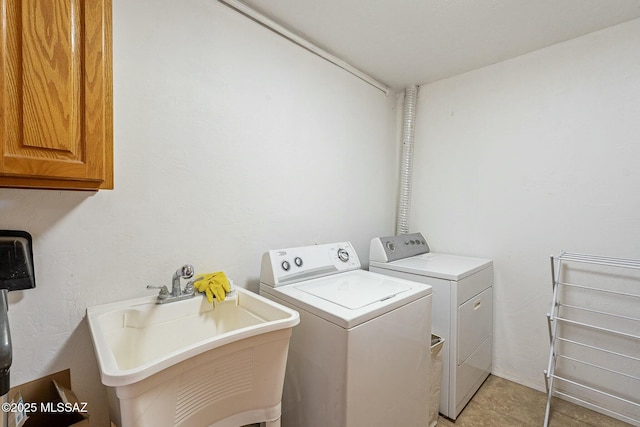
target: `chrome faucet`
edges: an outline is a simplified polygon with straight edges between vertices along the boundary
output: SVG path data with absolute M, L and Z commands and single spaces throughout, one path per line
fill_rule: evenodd
M 167 286 L 154 286 L 148 285 L 146 289 L 159 289 L 159 291 L 156 302 L 158 304 L 162 304 L 187 299 L 193 297 L 195 294 L 193 285 L 193 281 L 188 282 L 183 290 L 181 286 L 181 279 L 188 279 L 193 278 L 194 270 L 192 265 L 186 264 L 180 268 L 173 274 L 171 291 L 168 290 Z
M 187 264 L 184 265 L 175 272 L 172 279 L 172 287 L 171 296 L 174 297 L 180 296 L 182 294 L 180 278 L 189 279 L 194 275 L 194 270 L 192 265 Z

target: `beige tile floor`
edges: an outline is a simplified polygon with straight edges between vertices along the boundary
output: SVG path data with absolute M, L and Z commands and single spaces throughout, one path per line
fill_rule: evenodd
M 543 426 L 546 402 L 546 394 L 504 379 L 491 375 L 485 382 L 462 412 L 455 422 L 439 416 L 438 427 L 523 427 L 532 426 L 539 427 Z M 613 427 L 630 426 L 625 423 L 562 400 L 554 398 L 552 402 L 552 412 L 549 427 Z

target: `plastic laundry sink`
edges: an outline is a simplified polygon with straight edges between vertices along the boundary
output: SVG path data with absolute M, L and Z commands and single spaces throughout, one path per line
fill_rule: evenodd
M 87 308 L 87 316 L 103 384 L 108 387 L 111 420 L 119 426 L 242 425 L 258 422 L 272 422 L 279 419 L 284 373 L 291 329 L 299 322 L 299 313 L 241 288 L 236 288 L 237 297 L 212 305 L 204 297 L 198 296 L 187 300 L 158 305 L 154 296 Z

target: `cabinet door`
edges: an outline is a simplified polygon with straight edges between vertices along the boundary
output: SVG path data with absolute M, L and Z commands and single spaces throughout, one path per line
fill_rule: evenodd
M 111 0 L 0 0 L 0 11 L 2 22 L 0 61 L 0 136 L 1 140 L 0 185 L 22 187 L 96 189 L 113 187 L 111 35 Z

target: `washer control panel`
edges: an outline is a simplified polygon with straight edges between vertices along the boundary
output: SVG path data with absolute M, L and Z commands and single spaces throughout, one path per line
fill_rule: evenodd
M 353 246 L 348 242 L 341 242 L 337 243 L 326 244 L 284 249 L 272 250 L 265 253 L 262 258 L 260 282 L 272 286 L 280 286 L 351 270 L 359 269 L 361 265 Z
M 389 262 L 414 256 L 430 252 L 429 246 L 421 233 L 408 234 L 373 238 L 370 245 L 370 261 L 385 262 Z

